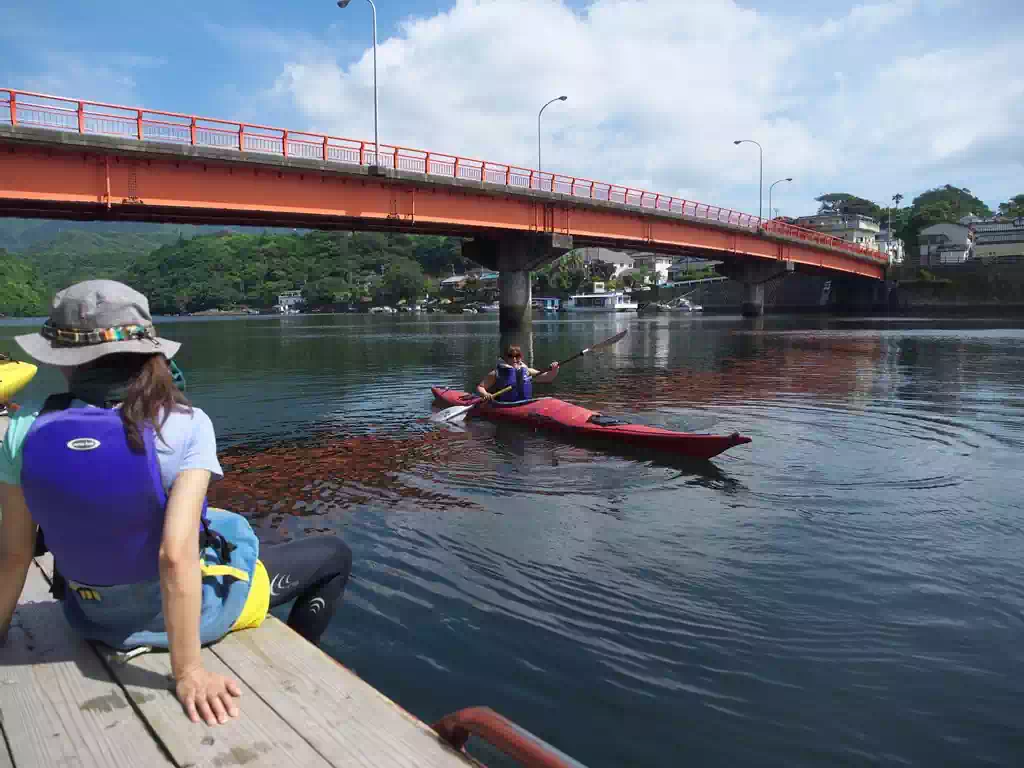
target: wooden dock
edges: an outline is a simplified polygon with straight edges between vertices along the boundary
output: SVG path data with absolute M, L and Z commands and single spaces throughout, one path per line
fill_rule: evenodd
M 172 691 L 168 653 L 148 653 L 125 662 L 74 635 L 64 619 L 60 605 L 49 593 L 48 571 L 51 562 L 49 554 L 34 561 L 13 621 L 7 646 L 0 649 L 0 768 L 106 768 L 110 767 L 251 768 L 386 766 L 448 768 L 480 765 L 442 740 L 438 734 L 272 616 L 259 628 L 235 633 L 203 651 L 206 668 L 233 676 L 242 688 L 240 717 L 216 728 L 190 722 Z

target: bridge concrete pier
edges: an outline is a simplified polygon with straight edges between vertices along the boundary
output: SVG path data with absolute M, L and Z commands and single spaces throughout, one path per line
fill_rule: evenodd
M 765 284 L 773 280 L 779 279 L 793 271 L 793 262 L 779 261 L 764 262 L 723 264 L 716 267 L 719 273 L 744 284 L 744 294 L 741 306 L 741 314 L 745 317 L 759 317 L 764 314 Z
M 499 307 L 499 329 L 504 338 L 513 338 L 516 333 L 522 331 L 528 333 L 532 324 L 530 271 L 559 257 L 572 248 L 572 236 L 547 233 L 514 233 L 501 236 L 479 236 L 470 241 L 463 242 L 462 251 L 465 258 L 487 267 L 498 271 Z

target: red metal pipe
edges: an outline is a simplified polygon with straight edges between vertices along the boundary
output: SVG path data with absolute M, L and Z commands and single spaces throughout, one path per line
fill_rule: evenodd
M 472 707 L 449 714 L 431 726 L 449 745 L 462 752 L 470 736 L 476 735 L 518 762 L 526 768 L 583 768 L 582 764 L 558 750 L 488 707 Z

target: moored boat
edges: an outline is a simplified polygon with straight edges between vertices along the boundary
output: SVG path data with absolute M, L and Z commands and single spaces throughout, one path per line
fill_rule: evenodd
M 639 308 L 637 302 L 623 292 L 617 291 L 613 292 L 600 292 L 588 294 L 579 294 L 571 296 L 562 306 L 569 312 L 620 312 L 635 311 Z
M 735 433 L 724 435 L 679 432 L 658 427 L 628 423 L 555 398 L 542 397 L 524 401 L 508 403 L 497 402 L 485 403 L 474 409 L 469 414 L 492 420 L 521 423 L 535 428 L 571 435 L 608 439 L 620 444 L 642 446 L 676 454 L 705 459 L 709 459 L 735 446 L 750 443 L 752 438 Z M 433 386 L 431 391 L 438 402 L 447 406 L 470 405 L 478 396 L 463 391 Z

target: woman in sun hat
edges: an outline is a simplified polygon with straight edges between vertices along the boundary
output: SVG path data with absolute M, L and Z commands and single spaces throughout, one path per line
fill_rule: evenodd
M 35 548 L 38 525 L 54 558 L 56 596 L 63 600 L 67 621 L 84 636 L 130 653 L 161 646 L 169 649 L 178 698 L 193 722 L 222 723 L 238 714 L 236 681 L 202 668 L 200 648 L 232 631 L 260 625 L 271 606 L 295 600 L 288 623 L 308 640 L 318 642 L 345 588 L 351 567 L 351 551 L 337 536 L 316 536 L 264 549 L 242 515 L 207 507 L 206 495 L 211 479 L 224 476 L 216 454 L 216 437 L 209 417 L 185 399 L 183 378 L 170 361 L 182 345 L 156 334 L 145 295 L 111 279 L 80 282 L 55 294 L 49 317 L 38 333 L 15 337 L 22 349 L 39 362 L 58 367 L 67 379 L 68 392 L 50 396 L 41 409 L 24 407 L 12 416 L 0 453 L 0 644 L 5 641 Z

